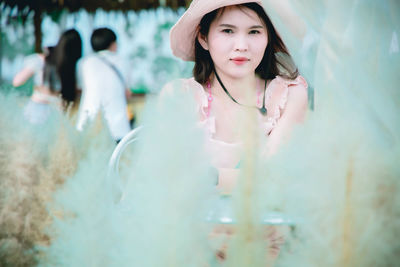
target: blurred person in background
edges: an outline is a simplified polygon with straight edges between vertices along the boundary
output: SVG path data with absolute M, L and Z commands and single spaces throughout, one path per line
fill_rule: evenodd
M 47 48 L 43 54 L 32 54 L 25 59 L 24 66 L 20 72 L 16 74 L 13 80 L 13 86 L 17 87 L 23 85 L 29 78 L 33 77 L 34 86 L 32 95 L 29 102 L 25 108 L 24 114 L 28 121 L 34 124 L 40 124 L 45 122 L 50 115 L 55 109 L 64 110 L 76 100 L 77 92 L 77 86 L 76 67 L 78 59 L 82 56 L 82 41 L 79 33 L 73 28 L 62 33 L 56 46 Z
M 109 130 L 114 140 L 118 143 L 131 129 L 127 112 L 127 99 L 132 95 L 127 85 L 127 68 L 117 54 L 117 36 L 110 28 L 99 28 L 94 30 L 91 36 L 91 45 L 94 53 L 82 59 L 79 65 L 79 75 L 82 87 L 82 95 L 79 108 L 77 125 L 76 126 L 79 131 L 83 130 L 86 124 L 94 119 L 100 110 L 106 121 Z

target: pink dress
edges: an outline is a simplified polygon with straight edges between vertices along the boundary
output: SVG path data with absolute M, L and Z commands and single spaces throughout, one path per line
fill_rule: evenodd
M 193 77 L 189 79 L 183 79 L 182 82 L 183 88 L 190 91 L 193 90 L 198 107 L 199 117 L 200 117 L 199 122 L 200 127 L 203 128 L 206 134 L 206 148 L 210 155 L 212 163 L 216 168 L 235 168 L 240 161 L 242 153 L 242 147 L 241 143 L 228 143 L 214 138 L 216 131 L 216 121 L 214 115 L 207 116 L 208 100 L 208 96 L 202 85 L 195 81 Z M 265 104 L 268 111 L 267 117 L 265 119 L 260 113 L 259 118 L 259 126 L 261 131 L 268 137 L 274 129 L 285 110 L 289 92 L 293 89 L 296 90 L 301 89 L 306 90 L 308 86 L 304 78 L 300 76 L 293 80 L 289 80 L 285 79 L 280 76 L 276 76 L 267 86 Z

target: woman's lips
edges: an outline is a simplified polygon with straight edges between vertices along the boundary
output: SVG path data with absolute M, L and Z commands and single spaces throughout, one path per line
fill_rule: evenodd
M 236 58 L 232 58 L 231 61 L 237 65 L 242 65 L 249 61 L 249 59 L 245 57 L 234 57 Z

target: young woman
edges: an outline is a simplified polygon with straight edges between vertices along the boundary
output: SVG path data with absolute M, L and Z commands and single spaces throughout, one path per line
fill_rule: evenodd
M 33 54 L 26 59 L 24 68 L 14 77 L 13 86 L 20 86 L 26 82 L 30 77 L 34 76 L 34 86 L 33 93 L 29 102 L 25 108 L 24 113 L 27 120 L 34 124 L 44 123 L 54 107 L 64 109 L 75 100 L 77 88 L 76 69 L 76 64 L 82 53 L 82 42 L 79 34 L 75 29 L 71 29 L 64 32 L 61 36 L 56 46 L 48 50 L 46 54 Z
M 288 138 L 291 128 L 303 119 L 307 109 L 307 83 L 299 74 L 286 47 L 262 6 L 260 1 L 254 2 L 242 0 L 226 1 L 194 0 L 189 8 L 171 30 L 170 35 L 172 50 L 175 56 L 187 61 L 194 61 L 193 78 L 181 81 L 184 88 L 194 92 L 199 109 L 199 121 L 208 135 L 207 145 L 213 165 L 219 170 L 219 188 L 229 191 L 235 183 L 244 147 L 241 133 L 242 125 L 239 119 L 250 110 L 254 110 L 257 118 L 257 128 L 265 134 L 266 142 L 265 149 L 267 156 L 275 153 L 280 143 Z M 166 91 L 171 89 L 168 84 Z
M 307 109 L 307 83 L 299 74 L 286 47 L 263 7 L 261 1 L 232 0 L 228 1 L 202 0 L 194 0 L 189 8 L 171 30 L 170 34 L 171 46 L 174 55 L 186 61 L 194 61 L 193 78 L 180 80 L 180 86 L 194 94 L 198 106 L 199 116 L 199 123 L 207 134 L 206 146 L 213 164 L 218 171 L 218 187 L 224 193 L 230 193 L 236 182 L 239 173 L 239 169 L 245 150 L 244 119 L 253 118 L 255 132 L 262 131 L 264 142 L 260 142 L 260 148 L 266 156 L 274 154 L 281 143 L 288 138 L 292 127 L 303 120 Z M 274 226 L 268 229 L 269 255 L 273 258 L 278 255 L 284 238 Z M 221 260 L 225 257 L 226 247 L 216 253 Z M 172 84 L 166 86 L 164 92 L 174 91 Z

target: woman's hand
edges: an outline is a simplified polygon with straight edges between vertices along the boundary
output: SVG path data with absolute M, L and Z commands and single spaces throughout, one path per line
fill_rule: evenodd
M 267 226 L 263 226 L 262 230 L 263 232 L 263 239 L 266 245 L 265 250 L 266 261 L 270 263 L 276 260 L 280 254 L 281 248 L 284 244 L 289 228 L 285 226 L 273 226 L 269 225 Z M 222 262 L 226 260 L 229 255 L 227 254 L 228 250 L 228 245 L 232 238 L 235 233 L 235 226 L 231 225 L 224 225 L 220 224 L 215 226 L 213 230 L 209 236 L 210 241 L 214 244 L 215 256 L 218 261 Z
M 268 242 L 267 252 L 268 256 L 268 259 L 273 260 L 274 260 L 279 256 L 282 245 L 285 243 L 285 231 L 284 226 L 266 226 L 264 232 L 265 238 Z
M 17 87 L 23 85 L 29 78 L 33 76 L 34 72 L 35 71 L 30 68 L 25 68 L 23 69 L 15 75 L 12 83 L 14 87 Z
M 235 187 L 236 186 L 239 175 L 240 169 L 224 168 L 218 168 L 218 179 L 217 188 L 220 192 L 221 194 L 226 195 L 230 195 Z

